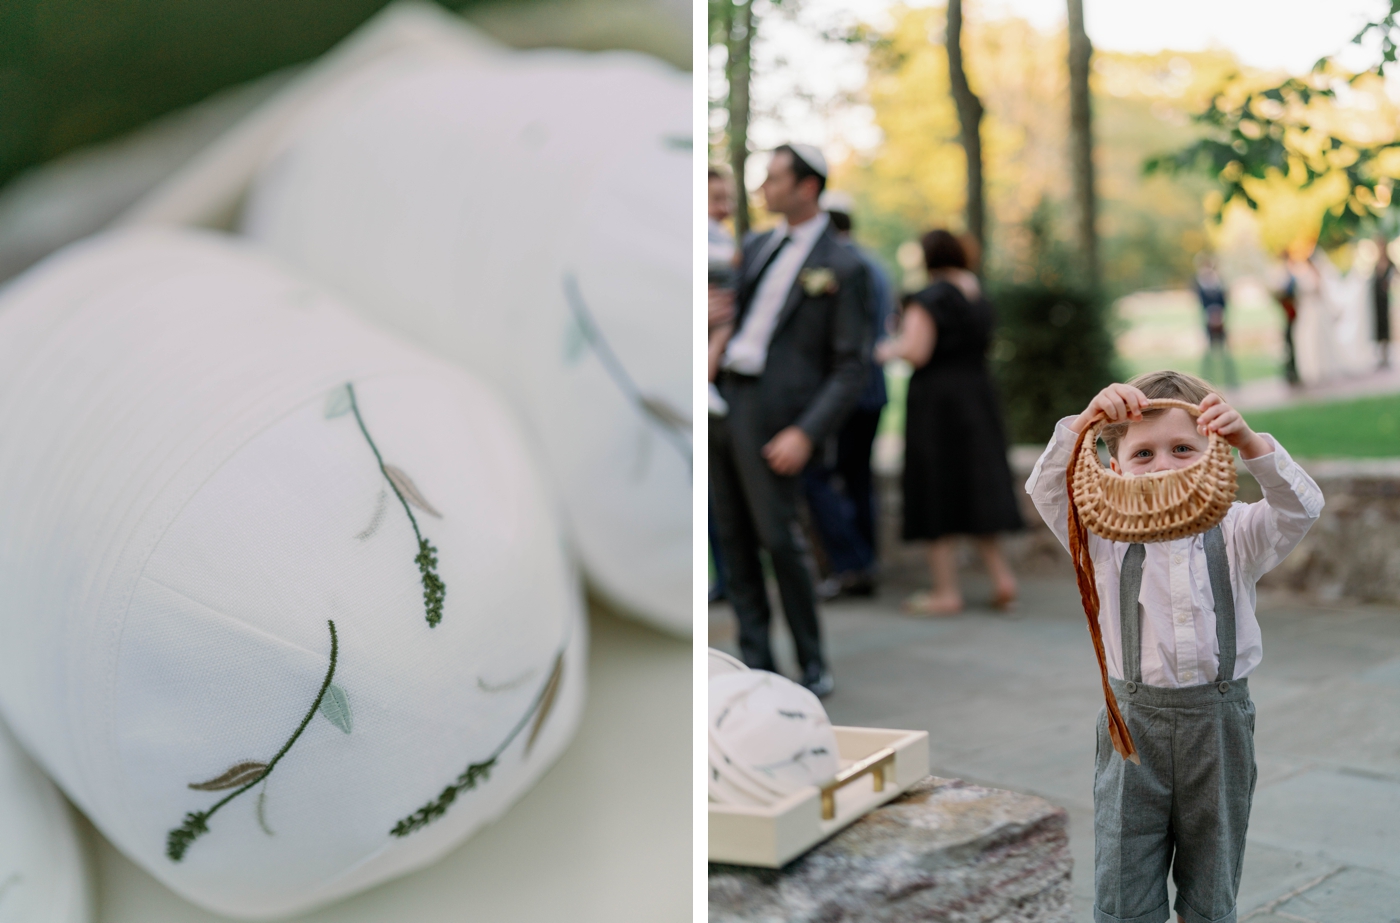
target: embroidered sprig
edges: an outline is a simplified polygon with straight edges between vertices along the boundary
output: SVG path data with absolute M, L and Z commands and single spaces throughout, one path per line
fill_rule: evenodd
M 183 823 L 168 833 L 166 854 L 173 862 L 180 862 L 195 839 L 208 832 L 208 821 L 221 808 L 268 777 L 277 764 L 290 749 L 322 706 L 322 702 L 332 685 L 338 654 L 338 641 L 334 621 L 328 620 L 331 643 L 330 661 L 327 673 L 311 706 L 295 731 L 273 758 L 266 763 L 247 761 L 236 764 L 220 776 L 206 782 L 189 784 L 189 788 L 204 791 L 237 788 L 206 810 L 187 813 Z M 344 693 L 340 692 L 339 698 L 344 700 Z
M 414 559 L 421 574 L 426 619 L 430 627 L 436 627 L 441 620 L 445 593 L 445 584 L 437 573 L 437 550 L 423 535 L 411 508 L 414 507 L 438 519 L 442 515 L 427 501 L 409 476 L 399 468 L 385 463 L 379 449 L 370 435 L 357 404 L 353 384 L 348 382 L 331 394 L 324 414 L 328 419 L 352 412 L 365 439 L 372 451 L 381 472 L 401 504 L 411 524 L 418 542 L 418 552 Z M 378 510 L 370 528 L 359 534 L 366 538 L 378 527 Z
M 615 384 L 639 411 L 681 455 L 689 469 L 693 470 L 692 449 L 690 442 L 691 419 L 662 398 L 642 393 L 610 347 L 584 301 L 576 279 L 570 272 L 563 275 L 564 292 L 573 314 L 578 334 L 583 342 L 590 346 Z
M 525 714 L 497 748 L 485 759 L 467 766 L 454 782 L 446 786 L 436 799 L 396 823 L 390 832 L 395 837 L 405 837 L 444 815 L 459 795 L 477 787 L 478 783 L 486 780 L 506 749 L 533 718 L 533 726 L 525 747 L 525 754 L 529 754 L 556 699 L 562 680 L 564 652 L 561 648 L 556 657 L 550 674 Z

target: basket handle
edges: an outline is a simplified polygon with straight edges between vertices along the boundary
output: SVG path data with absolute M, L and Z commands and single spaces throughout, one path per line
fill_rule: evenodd
M 1200 406 L 1189 402 L 1170 398 L 1149 399 L 1144 410 L 1163 409 L 1182 409 L 1194 418 L 1198 418 L 1203 412 Z M 1101 410 L 1096 415 L 1092 425 L 1098 427 L 1108 425 L 1108 421 L 1104 418 Z

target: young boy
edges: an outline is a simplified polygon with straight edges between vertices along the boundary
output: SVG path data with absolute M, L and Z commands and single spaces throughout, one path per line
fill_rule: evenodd
M 1257 774 L 1253 748 L 1254 712 L 1246 680 L 1262 659 L 1261 632 L 1255 613 L 1257 580 L 1296 547 L 1323 508 L 1319 487 L 1270 435 L 1256 433 L 1208 384 L 1190 375 L 1167 371 L 1146 374 L 1102 390 L 1081 414 L 1061 420 L 1025 486 L 1042 516 L 1063 545 L 1068 546 L 1066 471 L 1078 434 L 1100 417 L 1109 421 L 1102 433 L 1116 471 L 1129 477 L 1188 466 L 1202 457 L 1212 431 L 1232 445 L 1263 490 L 1264 500 L 1250 504 L 1235 502 L 1219 527 L 1187 538 L 1145 545 L 1117 543 L 1090 534 L 1089 544 L 1101 606 L 1099 617 L 1112 689 L 1142 761 L 1139 766 L 1120 758 L 1110 742 L 1105 710 L 1099 714 L 1095 783 L 1095 923 L 1162 923 L 1170 917 L 1165 879 L 1170 866 L 1177 890 L 1175 909 L 1183 923 L 1233 923 L 1250 807 Z M 1143 410 L 1149 398 L 1174 398 L 1202 406 L 1198 420 L 1179 408 Z

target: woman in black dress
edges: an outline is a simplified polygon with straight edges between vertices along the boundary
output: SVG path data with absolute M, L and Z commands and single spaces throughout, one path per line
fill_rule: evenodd
M 953 536 L 966 535 L 973 537 L 993 583 L 994 605 L 1002 609 L 1014 605 L 1018 586 L 1001 550 L 996 534 L 1024 527 L 1014 493 L 998 400 L 986 361 L 995 320 L 992 305 L 982 296 L 976 276 L 969 270 L 966 251 L 955 236 L 942 229 L 929 232 L 921 241 L 931 284 L 907 301 L 898 338 L 884 344 L 875 357 L 882 363 L 900 357 L 914 366 L 907 393 L 903 482 L 904 540 L 929 540 L 928 556 L 933 591 L 913 594 L 905 604 L 906 610 L 925 615 L 952 614 L 962 609 Z

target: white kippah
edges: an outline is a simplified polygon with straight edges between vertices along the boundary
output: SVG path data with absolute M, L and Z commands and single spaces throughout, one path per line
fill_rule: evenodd
M 280 143 L 281 151 L 257 179 L 244 216 L 243 230 L 285 260 L 347 296 L 357 312 L 486 378 L 519 411 L 559 496 L 569 537 L 590 581 L 607 596 L 650 623 L 688 637 L 692 629 L 691 170 L 690 77 L 639 56 L 550 51 L 516 54 L 496 62 L 469 64 L 402 54 L 365 70 L 352 89 L 330 100 Z
M 789 143 L 789 145 L 806 164 L 814 171 L 825 179 L 828 175 L 828 168 L 826 160 L 820 149 L 813 145 L 802 143 Z
M 39 768 L 21 750 L 4 725 L 0 723 L 0 921 L 54 923 L 88 923 L 92 918 L 92 883 L 70 808 Z
M 264 918 L 307 910 L 433 861 L 517 800 L 563 751 L 581 714 L 585 643 L 580 590 L 560 547 L 558 525 L 513 420 L 490 393 L 466 374 L 365 326 L 319 289 L 293 278 L 248 246 L 217 234 L 131 230 L 62 250 L 11 285 L 0 300 L 0 648 L 0 711 L 61 788 L 124 854 L 184 897 L 222 914 Z

